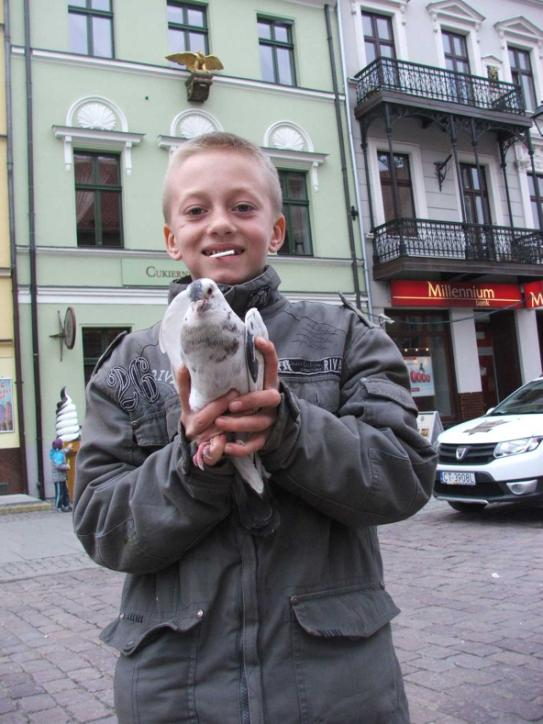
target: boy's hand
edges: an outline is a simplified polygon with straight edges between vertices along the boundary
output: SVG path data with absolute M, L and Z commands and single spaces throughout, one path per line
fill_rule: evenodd
M 279 392 L 278 360 L 276 350 L 272 342 L 261 337 L 257 337 L 255 341 L 256 347 L 262 354 L 264 359 L 264 372 L 263 389 L 245 394 L 229 401 L 227 408 L 231 414 L 227 415 L 220 414 L 213 422 L 219 431 L 236 434 L 241 433 L 248 435 L 248 439 L 243 442 L 226 442 L 223 448 L 223 454 L 233 457 L 249 456 L 259 451 L 265 444 L 277 417 L 277 409 L 281 401 L 281 396 Z
M 217 417 L 228 411 L 230 402 L 239 397 L 239 393 L 233 390 L 213 401 L 197 412 L 193 412 L 189 407 L 190 385 L 190 373 L 185 366 L 179 370 L 177 378 L 181 407 L 181 419 L 187 439 L 199 445 L 206 443 L 202 450 L 202 458 L 204 463 L 209 466 L 217 464 L 223 456 L 226 442 L 226 435 L 214 424 Z

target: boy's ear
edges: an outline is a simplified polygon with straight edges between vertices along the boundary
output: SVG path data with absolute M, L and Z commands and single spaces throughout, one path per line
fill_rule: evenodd
M 285 216 L 281 214 L 274 223 L 272 237 L 269 243 L 268 248 L 268 252 L 272 253 L 276 253 L 280 249 L 283 244 L 285 238 L 286 228 L 286 221 Z
M 163 230 L 164 237 L 167 254 L 174 260 L 179 260 L 182 258 L 182 254 L 181 250 L 176 243 L 175 237 L 171 229 L 168 225 L 164 225 Z

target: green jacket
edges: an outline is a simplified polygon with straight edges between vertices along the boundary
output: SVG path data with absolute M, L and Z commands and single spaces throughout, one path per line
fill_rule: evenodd
M 408 374 L 398 349 L 383 332 L 346 307 L 305 302 L 289 303 L 277 290 L 279 278 L 269 267 L 258 279 L 225 290 L 228 301 L 240 315 L 251 305 L 259 308 L 279 355 L 282 396 L 279 415 L 261 457 L 270 477 L 265 498 L 261 500 L 236 478 L 230 462 L 201 471 L 192 464 L 190 446 L 179 427 L 179 398 L 172 385 L 168 361 L 158 348 L 158 326 L 125 336 L 110 348 L 98 365 L 87 389 L 87 411 L 77 463 L 75 530 L 90 556 L 100 565 L 127 572 L 119 617 L 103 632 L 103 639 L 121 652 L 115 676 L 115 702 L 120 722 L 227 724 L 310 724 L 393 724 L 409 721 L 399 667 L 392 647 L 390 621 L 399 611 L 384 588 L 381 559 L 375 526 L 405 519 L 423 506 L 431 494 L 435 463 L 434 449 L 416 432 L 416 409 L 409 392 Z

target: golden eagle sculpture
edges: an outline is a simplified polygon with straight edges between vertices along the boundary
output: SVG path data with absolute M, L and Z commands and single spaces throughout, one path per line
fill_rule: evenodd
M 185 65 L 189 71 L 199 73 L 209 73 L 216 70 L 222 70 L 224 66 L 218 57 L 213 55 L 205 55 L 199 51 L 194 52 L 188 51 L 186 52 L 174 53 L 166 56 L 166 59 L 181 65 Z

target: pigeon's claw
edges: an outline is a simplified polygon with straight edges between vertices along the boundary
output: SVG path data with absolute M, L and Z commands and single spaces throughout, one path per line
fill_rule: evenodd
M 210 452 L 210 445 L 209 441 L 204 441 L 199 444 L 196 452 L 193 457 L 193 464 L 198 467 L 201 471 L 205 471 L 205 466 L 204 459 L 205 455 Z

